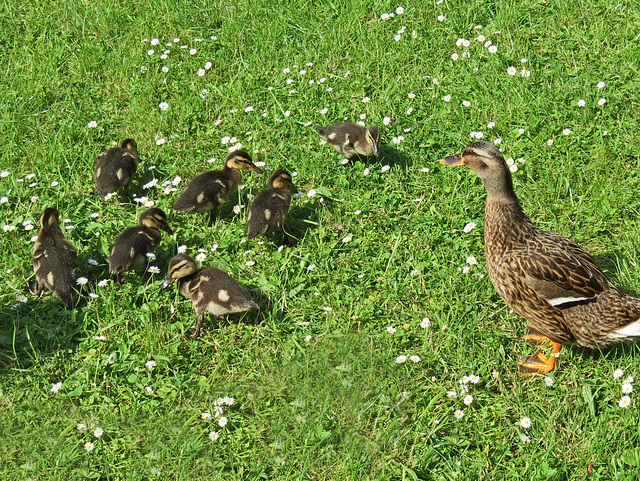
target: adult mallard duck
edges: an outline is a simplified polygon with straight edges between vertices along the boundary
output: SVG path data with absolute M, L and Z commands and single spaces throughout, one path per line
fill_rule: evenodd
M 507 305 L 530 322 L 529 332 L 523 339 L 548 342 L 552 348 L 552 355 L 548 357 L 541 353 L 519 361 L 521 373 L 531 375 L 547 373 L 553 369 L 562 344 L 575 342 L 589 348 L 603 348 L 618 342 L 636 340 L 640 335 L 640 300 L 620 292 L 606 277 L 589 254 L 568 238 L 556 233 L 543 231 L 536 227 L 524 213 L 514 192 L 511 174 L 500 151 L 491 142 L 479 141 L 471 144 L 459 155 L 441 159 L 443 165 L 466 165 L 480 177 L 487 191 L 484 225 L 487 270 L 492 283 Z
M 198 175 L 191 180 L 173 206 L 173 210 L 185 212 L 210 212 L 209 227 L 214 223 L 216 214 L 219 207 L 231 193 L 235 191 L 242 180 L 240 169 L 247 169 L 257 173 L 262 173 L 261 169 L 255 165 L 247 152 L 241 150 L 237 150 L 228 155 L 223 169 L 210 171 Z
M 285 170 L 280 169 L 275 171 L 271 176 L 268 183 L 268 189 L 259 193 L 252 202 L 248 216 L 248 238 L 251 239 L 259 235 L 281 230 L 291 203 L 291 190 L 293 189 L 292 176 Z
M 190 337 L 201 337 L 201 326 L 206 313 L 212 314 L 216 316 L 223 316 L 228 314 L 246 311 L 253 308 L 259 308 L 248 293 L 233 279 L 225 272 L 220 269 L 213 267 L 198 269 L 194 260 L 187 255 L 181 254 L 171 259 L 168 269 L 168 273 L 160 289 L 168 287 L 172 282 L 177 280 L 179 284 L 179 292 L 185 297 L 191 299 L 194 309 L 198 316 L 196 328 Z
M 131 139 L 125 139 L 120 148 L 112 148 L 102 153 L 98 156 L 94 166 L 94 178 L 96 185 L 96 193 L 101 196 L 114 192 L 121 188 L 129 184 L 136 170 L 138 164 L 140 160 L 136 142 Z
M 153 252 L 161 240 L 161 229 L 172 235 L 172 231 L 168 224 L 166 215 L 160 208 L 149 208 L 140 215 L 138 225 L 127 228 L 118 235 L 110 252 L 109 263 L 110 272 L 114 275 L 117 283 L 123 283 L 122 275 L 123 271 L 142 269 L 148 261 L 147 254 Z
M 331 126 L 313 126 L 321 136 L 325 137 L 328 144 L 329 144 L 346 158 L 349 159 L 357 154 L 365 156 L 379 156 L 379 147 L 380 133 L 378 127 L 374 126 L 366 127 L 352 123 L 342 123 Z
M 55 294 L 70 309 L 77 301 L 78 295 L 74 288 L 76 280 L 75 271 L 78 265 L 76 250 L 65 237 L 59 225 L 59 211 L 54 208 L 46 208 L 40 218 L 41 229 L 39 230 L 32 254 L 32 260 L 36 281 L 29 284 L 29 291 L 35 295 L 40 295 L 45 287 Z

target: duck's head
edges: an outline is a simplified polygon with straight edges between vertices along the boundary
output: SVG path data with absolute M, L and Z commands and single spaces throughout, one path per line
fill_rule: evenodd
M 286 170 L 280 169 L 274 172 L 271 176 L 268 183 L 269 187 L 275 189 L 284 189 L 292 191 L 295 188 L 292 181 L 292 177 Z
M 59 215 L 60 217 L 59 211 L 55 208 L 50 207 L 45 209 L 40 219 L 40 223 L 42 228 L 59 228 Z
M 227 158 L 225 163 L 225 167 L 239 170 L 244 169 L 250 170 L 257 173 L 262 173 L 262 169 L 261 169 L 254 164 L 250 156 L 247 152 L 241 150 L 237 150 L 229 154 Z
M 122 142 L 121 147 L 121 148 L 126 150 L 134 156 L 134 158 L 139 159 L 139 156 L 137 148 L 137 143 L 132 139 L 127 139 Z
M 179 254 L 171 259 L 169 263 L 167 275 L 159 288 L 164 289 L 169 286 L 172 282 L 189 276 L 198 271 L 195 260 L 184 254 Z
M 366 139 L 371 144 L 372 148 L 372 152 L 375 157 L 379 156 L 379 146 L 380 134 L 379 130 L 377 126 L 371 126 L 367 128 Z
M 513 195 L 513 187 L 511 174 L 499 149 L 491 143 L 486 141 L 477 141 L 468 145 L 466 149 L 460 154 L 443 158 L 440 163 L 446 166 L 465 165 L 475 172 L 481 179 L 490 197 L 508 194 Z
M 174 233 L 168 224 L 166 214 L 162 210 L 158 208 L 151 208 L 141 213 L 139 220 L 139 224 L 150 228 L 159 229 L 163 230 L 170 234 Z

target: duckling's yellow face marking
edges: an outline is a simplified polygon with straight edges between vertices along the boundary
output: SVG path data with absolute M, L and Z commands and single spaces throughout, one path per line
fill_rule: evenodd
M 168 272 L 168 278 L 173 279 L 180 279 L 188 276 L 196 272 L 197 268 L 195 262 L 189 257 L 184 255 L 180 255 L 173 258 L 170 262 Z
M 229 293 L 224 289 L 222 289 L 218 291 L 218 299 L 222 302 L 228 302 L 230 298 Z
M 267 219 L 268 221 L 271 217 L 271 211 L 269 209 L 265 209 L 264 213 L 266 221 Z
M 366 136 L 367 142 L 371 145 L 372 153 L 375 157 L 379 156 L 379 147 L 380 133 L 378 127 L 372 126 L 367 129 Z
M 137 145 L 135 141 L 131 139 L 126 139 L 123 143 L 121 147 L 131 152 L 136 152 L 137 154 Z
M 247 169 L 257 173 L 262 173 L 262 169 L 261 169 L 254 164 L 249 154 L 243 151 L 239 150 L 240 151 L 233 152 L 228 156 L 225 165 L 227 168 L 238 169 Z
M 42 228 L 48 227 L 52 227 L 54 228 L 59 227 L 59 213 L 57 209 L 53 208 L 47 208 L 41 216 L 40 220 L 40 224 Z
M 141 214 L 139 221 L 139 224 L 149 228 L 156 229 L 161 229 L 171 234 L 173 233 L 167 222 L 166 216 L 163 211 L 157 208 L 151 208 Z M 152 239 L 148 234 L 145 233 L 143 234 Z
M 270 181 L 270 187 L 276 189 L 289 189 L 289 190 L 293 189 L 293 184 L 291 175 L 285 171 L 278 171 L 274 173 Z
M 49 272 L 47 276 L 47 282 L 51 285 L 55 284 L 54 283 L 54 274 L 53 272 Z

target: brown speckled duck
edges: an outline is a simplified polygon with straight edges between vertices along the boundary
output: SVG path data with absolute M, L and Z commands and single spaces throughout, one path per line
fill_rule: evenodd
M 441 159 L 442 165 L 466 165 L 480 177 L 487 191 L 484 225 L 487 270 L 492 283 L 507 305 L 530 322 L 529 331 L 523 338 L 532 341 L 545 341 L 553 348 L 549 358 L 540 352 L 519 361 L 521 373 L 531 375 L 547 373 L 553 369 L 562 344 L 574 342 L 589 348 L 604 348 L 621 341 L 634 341 L 640 337 L 640 300 L 620 292 L 606 277 L 589 254 L 568 238 L 556 233 L 543 231 L 536 227 L 524 213 L 514 192 L 511 174 L 500 151 L 490 142 L 478 141 L 471 144 L 459 155 Z
M 140 160 L 136 142 L 131 139 L 125 139 L 120 148 L 111 148 L 104 152 L 98 156 L 94 166 L 94 178 L 96 185 L 96 193 L 101 196 L 112 193 L 129 184 L 136 170 L 138 164 Z
M 263 234 L 268 234 L 282 229 L 291 201 L 291 190 L 293 189 L 292 176 L 285 170 L 280 169 L 275 171 L 271 176 L 268 183 L 268 189 L 259 193 L 253 200 L 248 216 L 248 238 L 250 239 Z
M 148 261 L 147 254 L 153 252 L 161 240 L 160 229 L 173 234 L 168 224 L 166 214 L 159 208 L 149 208 L 140 215 L 138 226 L 126 228 L 122 233 L 118 235 L 110 252 L 109 263 L 109 268 L 117 283 L 123 283 L 122 272 L 130 270 L 141 270 Z
M 59 225 L 59 211 L 54 208 L 46 208 L 40 219 L 41 228 L 38 233 L 32 255 L 32 260 L 36 281 L 29 285 L 29 291 L 35 295 L 40 295 L 45 287 L 55 294 L 70 309 L 77 301 L 78 295 L 74 288 L 76 283 L 75 270 L 78 266 L 76 250 L 65 237 Z
M 208 313 L 218 317 L 233 313 L 243 312 L 253 308 L 258 309 L 259 307 L 242 287 L 224 271 L 214 267 L 198 269 L 194 260 L 187 255 L 181 254 L 171 259 L 168 269 L 168 273 L 160 289 L 168 287 L 174 281 L 178 281 L 180 293 L 185 297 L 191 299 L 195 311 L 198 316 L 196 328 L 190 337 L 201 337 L 201 328 L 204 316 Z
M 185 212 L 210 212 L 209 226 L 214 224 L 218 207 L 226 200 L 230 193 L 234 192 L 242 180 L 240 170 L 247 169 L 257 173 L 262 173 L 261 169 L 255 165 L 247 152 L 240 150 L 229 153 L 223 169 L 210 171 L 198 175 L 191 180 L 173 206 L 173 210 Z
M 327 143 L 339 152 L 346 158 L 349 159 L 356 155 L 371 156 L 371 155 L 378 156 L 380 135 L 378 127 L 374 126 L 366 127 L 352 123 L 341 123 L 331 126 L 314 126 L 320 135 L 326 138 Z

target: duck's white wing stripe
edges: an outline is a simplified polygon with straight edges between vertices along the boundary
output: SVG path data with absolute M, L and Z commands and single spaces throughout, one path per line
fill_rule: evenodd
M 614 331 L 609 335 L 618 338 L 640 337 L 640 319 L 616 331 Z
M 591 298 L 583 297 L 560 297 L 552 299 L 548 299 L 548 301 L 551 305 L 556 307 L 560 307 L 564 304 L 565 304 L 573 303 L 581 301 L 588 300 Z

